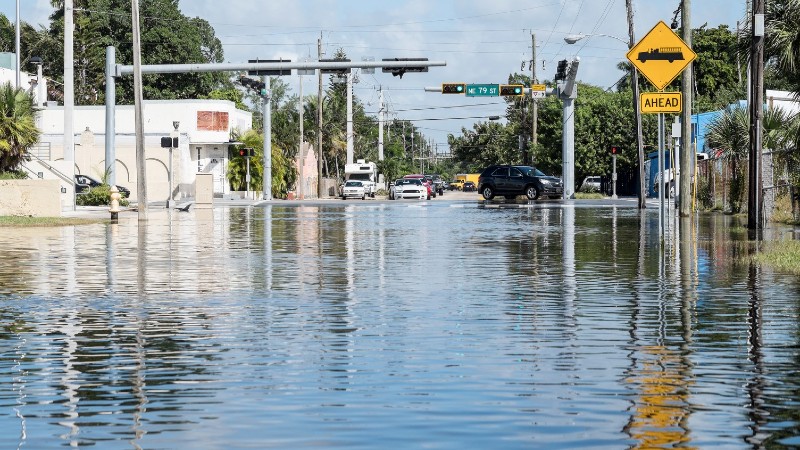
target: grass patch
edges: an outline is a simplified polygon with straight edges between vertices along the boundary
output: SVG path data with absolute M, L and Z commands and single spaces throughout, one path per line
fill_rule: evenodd
M 110 219 L 94 219 L 63 217 L 40 217 L 18 216 L 0 216 L 0 227 L 53 227 L 64 226 L 83 225 L 99 223 L 105 223 L 110 222 Z
M 573 195 L 575 195 L 575 199 L 588 200 L 597 200 L 604 199 L 607 197 L 602 194 L 597 192 L 592 193 L 582 192 L 577 192 Z
M 772 241 L 765 242 L 761 252 L 753 256 L 754 261 L 762 265 L 768 266 L 782 272 L 786 272 L 800 275 L 800 241 Z

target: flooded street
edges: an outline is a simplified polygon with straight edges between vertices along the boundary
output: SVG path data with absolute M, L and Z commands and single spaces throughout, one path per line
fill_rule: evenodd
M 585 204 L 484 205 L 476 201 L 400 202 L 340 201 L 323 204 L 220 208 L 156 214 L 143 226 L 132 216 L 115 225 L 6 229 L 0 235 L 0 312 L 2 323 L 0 449 L 42 449 L 72 447 L 165 449 L 302 448 L 643 448 L 666 447 L 723 448 L 800 447 L 800 279 L 750 265 L 745 258 L 752 246 L 736 218 L 701 214 L 695 223 L 685 223 L 685 237 L 660 249 L 658 211 Z

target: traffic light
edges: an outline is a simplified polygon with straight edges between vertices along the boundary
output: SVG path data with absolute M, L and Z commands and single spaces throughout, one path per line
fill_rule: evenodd
M 466 85 L 465 83 L 442 83 L 441 88 L 441 92 L 444 94 L 461 94 L 465 93 L 465 89 Z
M 245 76 L 239 76 L 239 82 L 242 86 L 247 87 L 257 92 L 261 96 L 263 97 L 267 95 L 265 83 Z
M 621 149 L 619 146 L 613 145 L 609 147 L 609 153 L 612 155 L 617 155 L 621 154 Z
M 558 62 L 556 74 L 554 78 L 555 81 L 561 80 L 565 80 L 566 78 L 566 74 L 568 63 L 569 62 L 565 59 Z
M 524 91 L 524 85 L 500 85 L 499 90 L 499 96 L 522 96 Z
M 392 73 L 393 76 L 398 76 L 401 78 L 407 72 L 428 72 L 428 66 L 424 66 L 422 67 L 415 67 L 393 68 L 383 67 L 381 72 L 388 73 Z M 405 61 L 428 61 L 428 58 L 383 58 L 382 61 L 396 61 L 400 62 Z
M 179 138 L 177 137 L 162 137 L 161 140 L 161 147 L 164 148 L 178 148 L 179 146 Z

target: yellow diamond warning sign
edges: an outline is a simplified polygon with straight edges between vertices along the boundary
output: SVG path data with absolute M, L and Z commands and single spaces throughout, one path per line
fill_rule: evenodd
M 642 113 L 679 113 L 682 109 L 682 96 L 681 92 L 652 92 L 650 93 L 644 93 L 640 94 L 640 109 Z
M 680 74 L 696 56 L 695 52 L 661 20 L 657 25 L 629 51 L 626 56 L 631 62 L 658 90 L 662 90 Z

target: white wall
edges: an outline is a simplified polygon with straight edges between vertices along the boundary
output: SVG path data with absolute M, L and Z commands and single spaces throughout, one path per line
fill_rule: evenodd
M 227 144 L 233 130 L 245 131 L 251 128 L 252 116 L 250 112 L 237 110 L 234 103 L 223 100 L 172 100 L 166 101 L 147 101 L 143 104 L 148 201 L 163 201 L 169 197 L 168 171 L 169 163 L 169 149 L 160 147 L 160 137 L 168 137 L 173 130 L 173 121 L 179 121 L 180 147 L 173 150 L 173 187 L 178 189 L 177 199 L 194 196 L 195 175 L 216 163 L 222 177 L 227 163 Z M 79 106 L 74 109 L 75 159 L 76 172 L 99 178 L 105 166 L 105 106 Z M 131 189 L 131 199 L 136 200 L 137 185 L 134 110 L 132 105 L 116 106 L 115 135 L 116 183 Z M 42 141 L 51 143 L 51 161 L 63 160 L 64 130 L 64 106 L 48 106 L 42 112 Z M 227 113 L 228 125 L 215 131 L 201 129 L 203 121 L 198 117 Z M 218 183 L 221 189 L 217 194 L 228 193 L 227 183 Z M 197 148 L 201 148 L 199 161 L 197 155 Z

